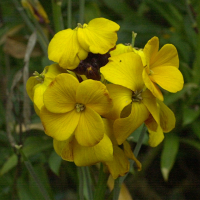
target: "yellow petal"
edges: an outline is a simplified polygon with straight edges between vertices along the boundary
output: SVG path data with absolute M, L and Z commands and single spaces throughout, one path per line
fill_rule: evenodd
M 98 114 L 90 108 L 88 107 L 86 107 L 84 111 L 80 112 L 80 118 L 79 122 L 75 131 L 75 136 L 77 140 L 78 143 L 83 146 L 93 146 L 100 142 L 103 139 L 105 131 L 104 126 L 102 119 L 99 114 Z
M 33 76 L 29 78 L 26 84 L 26 90 L 29 97 L 33 102 L 34 91 L 34 87 L 38 84 L 41 83 Z
M 80 60 L 84 60 L 87 57 L 88 53 L 82 48 L 81 48 L 79 43 L 77 39 L 77 30 L 67 29 L 57 33 L 50 42 L 49 46 L 48 47 L 48 55 L 49 59 L 55 62 L 59 63 L 60 66 L 66 69 L 75 69 L 78 65 L 80 62 Z
M 150 67 L 152 70 L 154 67 L 161 66 L 172 66 L 178 68 L 179 66 L 179 60 L 177 51 L 175 46 L 171 44 L 167 44 L 163 46 L 156 55 L 155 57 L 151 58 L 151 62 Z
M 120 146 L 126 139 L 132 133 L 148 118 L 149 114 L 149 112 L 146 107 L 143 103 L 133 102 L 132 104 L 132 108 L 131 113 L 128 117 L 124 118 L 120 118 L 114 121 L 114 133 L 117 141 Z
M 46 90 L 44 94 L 44 104 L 47 109 L 51 112 L 56 113 L 63 113 L 68 112 L 74 109 L 75 108 L 76 98 L 75 99 L 76 94 L 76 90 L 78 87 L 79 83 L 77 79 L 71 75 L 69 74 L 64 73 L 57 76 L 56 77 L 50 84 Z
M 144 83 L 143 82 L 142 75 L 143 65 L 140 56 L 136 54 L 133 52 L 129 52 L 127 53 L 121 54 L 117 56 L 110 57 L 109 60 L 108 64 L 103 67 L 102 66 L 100 70 L 103 75 L 104 75 L 105 79 L 112 83 L 123 86 L 132 90 L 133 91 L 140 91 L 143 87 Z
M 114 50 L 110 51 L 111 58 L 113 56 L 114 56 L 129 52 L 133 52 L 133 47 L 130 45 L 118 44 Z
M 123 143 L 124 151 L 125 155 L 130 159 L 134 160 L 136 164 L 139 171 L 142 169 L 142 164 L 140 162 L 135 156 L 132 151 L 130 144 L 126 141 Z
M 54 149 L 59 156 L 61 156 L 63 160 L 70 161 L 74 161 L 73 154 L 73 140 L 72 142 L 73 137 L 71 137 L 67 140 L 63 141 L 59 141 L 55 139 L 54 138 L 53 143 Z
M 129 171 L 130 165 L 128 158 L 126 157 L 122 149 L 121 149 L 117 146 L 113 146 L 113 161 L 107 162 L 105 162 L 106 167 L 107 166 L 109 171 L 114 179 L 115 179 L 120 176 L 123 176 Z
M 160 124 L 159 108 L 158 108 L 156 99 L 153 95 L 149 90 L 145 90 L 142 94 L 143 101 L 142 99 L 142 101 L 149 111 L 157 123 Z
M 45 79 L 51 79 L 51 81 L 58 75 L 62 73 L 66 73 L 67 71 L 59 66 L 58 64 L 52 64 L 52 65 L 45 67 L 44 72 Z
M 176 122 L 175 116 L 171 109 L 168 108 L 163 102 L 159 101 L 158 102 L 158 103 L 160 107 L 160 125 L 162 128 L 163 132 L 168 132 L 172 130 L 175 126 L 175 122 Z
M 159 47 L 159 41 L 158 37 L 155 37 L 155 36 L 149 40 L 145 46 L 143 50 L 143 51 L 145 55 L 147 65 L 149 68 L 150 63 L 151 65 L 151 60 L 154 60 L 155 56 L 156 57 Z
M 105 85 L 98 81 L 97 81 L 89 79 L 80 83 L 79 87 L 77 89 L 76 97 L 76 101 L 77 103 L 81 103 L 91 108 L 99 114 L 102 115 L 108 112 L 112 109 L 112 100 L 109 95 L 108 91 Z
M 83 28 L 78 27 L 77 34 L 78 36 L 78 40 L 82 48 L 83 48 L 88 52 L 104 54 L 108 52 L 110 49 L 114 47 L 118 38 L 117 39 L 117 34 L 116 32 L 120 29 L 119 25 L 114 22 L 104 18 L 97 18 L 92 20 L 91 20 L 88 25 L 86 24 L 83 25 Z
M 163 140 L 164 139 L 164 135 L 161 127 L 159 125 L 157 129 L 155 132 L 150 130 L 151 129 L 148 129 L 149 135 L 149 140 L 148 142 L 151 147 L 155 147 L 160 144 Z
M 146 121 L 145 119 L 145 124 L 147 127 L 149 131 L 150 128 L 150 130 L 155 132 L 157 130 L 158 126 L 158 124 L 152 116 L 151 114 Z
M 104 125 L 105 130 L 105 134 L 109 137 L 113 145 L 117 145 L 117 143 L 116 139 L 114 135 L 113 125 L 114 121 L 113 120 L 105 119 L 107 118 L 102 118 Z
M 47 87 L 45 84 L 40 84 L 42 83 L 38 84 L 34 87 L 34 94 L 33 101 L 36 108 L 36 113 L 39 114 L 37 111 L 38 108 L 39 112 L 44 104 L 43 97 L 44 92 L 46 91 Z
M 106 134 L 104 134 L 104 136 L 102 140 L 96 145 L 92 147 L 85 147 L 78 144 L 75 140 L 73 148 L 74 161 L 77 166 L 86 166 L 94 164 L 98 162 L 104 162 L 113 160 L 113 149 L 112 144 L 110 140 Z
M 174 93 L 181 90 L 183 87 L 184 82 L 183 77 L 181 73 L 178 69 L 178 68 L 171 66 L 161 66 L 159 67 L 154 67 L 152 75 L 150 75 L 150 79 L 151 79 L 159 85 L 164 89 L 170 92 L 172 92 Z
M 142 75 L 145 85 L 152 93 L 155 97 L 162 101 L 164 100 L 162 93 L 157 85 L 153 82 L 151 80 L 148 74 L 146 73 L 148 72 L 144 69 L 142 73 Z
M 61 141 L 66 140 L 74 133 L 74 131 L 76 128 L 79 121 L 80 115 L 80 113 L 78 113 L 74 110 L 71 111 L 63 114 L 64 113 L 58 114 L 49 112 L 45 107 L 46 106 L 43 106 L 40 113 L 40 117 L 44 128 L 45 133 L 50 136 L 57 140 Z
M 108 113 L 104 115 L 103 116 L 107 118 L 115 120 L 116 119 L 120 117 L 121 112 L 123 109 L 125 107 L 131 103 L 132 99 L 132 91 L 129 89 L 125 87 L 119 86 L 121 85 L 107 84 L 107 88 L 109 92 L 111 99 L 112 97 L 113 102 L 113 106 L 112 110 Z

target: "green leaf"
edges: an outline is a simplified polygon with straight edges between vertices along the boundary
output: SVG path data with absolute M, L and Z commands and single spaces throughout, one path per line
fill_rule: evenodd
M 23 151 L 26 157 L 29 157 L 45 150 L 52 148 L 52 139 L 50 139 L 47 137 L 29 137 L 25 142 L 23 149 Z M 8 159 L 4 164 L 0 171 L 0 176 L 6 173 L 10 170 L 17 165 L 17 158 L 16 154 L 11 155 Z
M 59 175 L 59 170 L 61 165 L 62 159 L 61 157 L 57 155 L 55 151 L 53 151 L 50 156 L 49 159 L 49 161 L 48 161 L 50 169 L 57 175 Z
M 176 157 L 179 147 L 179 138 L 175 135 L 171 133 L 167 133 L 164 142 L 164 147 L 161 156 L 161 170 L 164 180 L 167 181 L 168 179 L 169 174 L 175 162 Z
M 180 142 L 186 143 L 187 144 L 199 150 L 200 150 L 200 142 L 195 140 L 182 138 L 181 140 L 180 138 Z
M 21 177 L 20 177 L 17 182 L 17 187 L 18 195 L 20 200 L 35 200 L 37 199 L 33 198 L 32 193 L 31 195 L 30 190 L 28 186 L 27 181 L 26 181 Z
M 16 166 L 17 162 L 17 158 L 16 154 L 13 154 L 13 155 L 8 158 L 8 159 L 4 164 L 0 171 L 0 176 L 6 173 L 14 167 Z
M 197 119 L 197 118 L 200 114 L 200 109 L 190 108 L 185 105 L 183 111 L 183 126 L 190 124 L 196 119 Z

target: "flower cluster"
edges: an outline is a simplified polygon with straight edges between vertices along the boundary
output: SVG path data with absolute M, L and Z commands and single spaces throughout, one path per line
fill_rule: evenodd
M 169 132 L 175 127 L 175 117 L 173 113 L 163 102 L 163 97 L 160 87 L 170 92 L 176 92 L 182 89 L 183 85 L 183 78 L 179 68 L 179 61 L 176 48 L 170 44 L 166 44 L 159 51 L 159 41 L 157 37 L 150 39 L 143 49 L 137 49 L 130 45 L 116 44 L 119 25 L 109 20 L 102 18 L 97 18 L 84 25 L 79 24 L 75 29 L 67 29 L 59 32 L 54 36 L 49 45 L 48 50 L 49 59 L 57 63 L 46 67 L 42 73 L 35 72 L 34 76 L 30 77 L 27 83 L 27 91 L 29 96 L 33 102 L 36 113 L 40 116 L 46 134 L 52 137 L 55 151 L 65 160 L 74 162 L 78 166 L 86 166 L 101 162 L 105 165 L 105 169 L 111 173 L 114 178 L 122 176 L 129 171 L 129 159 L 133 159 L 140 170 L 141 163 L 135 158 L 127 139 L 138 127 L 145 123 L 149 133 L 149 145 L 155 147 L 163 140 L 164 136 L 163 132 Z

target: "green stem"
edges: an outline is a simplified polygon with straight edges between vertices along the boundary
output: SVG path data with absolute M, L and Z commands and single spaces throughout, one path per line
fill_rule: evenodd
M 83 188 L 84 184 L 84 177 L 82 172 L 82 168 L 80 167 L 78 167 L 78 171 L 79 183 L 79 198 L 80 200 L 84 200 L 84 192 Z
M 71 0 L 68 0 L 68 4 L 67 11 L 68 11 L 67 14 L 68 18 L 67 16 L 67 28 L 72 28 L 72 4 Z
M 113 192 L 113 200 L 118 200 L 121 187 L 121 185 L 127 176 L 128 174 L 128 172 L 125 176 L 117 178 L 115 181 Z M 143 125 L 143 128 L 140 134 L 140 137 L 139 138 L 136 146 L 133 153 L 134 153 L 135 157 L 137 157 L 143 143 L 144 138 L 146 131 L 146 127 L 147 126 Z M 133 167 L 134 161 L 132 160 L 130 160 L 130 170 Z
M 35 172 L 33 167 L 31 163 L 30 163 L 28 159 L 25 155 L 21 147 L 22 146 L 16 146 L 18 145 L 14 146 L 18 149 L 24 160 L 24 163 L 27 169 L 35 182 L 39 189 L 41 193 L 44 198 L 44 200 L 51 200 L 51 199 L 48 193 L 42 184 L 40 180 Z
M 103 168 L 103 164 L 101 163 L 100 169 L 98 182 L 97 185 L 94 196 L 94 200 L 100 200 L 104 199 L 106 189 L 107 185 L 107 178 L 108 178 L 106 174 L 104 173 Z
M 61 9 L 62 4 L 62 0 L 54 0 L 50 1 L 52 2 L 52 8 L 53 14 L 54 26 L 55 32 L 58 32 L 64 29 L 62 14 Z
M 79 184 L 79 198 L 80 200 L 84 200 L 84 196 L 85 196 L 87 200 L 93 200 L 92 186 L 90 174 L 89 169 L 88 167 L 78 167 Z
M 79 23 L 83 24 L 84 22 L 84 16 L 85 4 L 85 0 L 80 0 L 79 3 L 80 3 L 79 6 Z

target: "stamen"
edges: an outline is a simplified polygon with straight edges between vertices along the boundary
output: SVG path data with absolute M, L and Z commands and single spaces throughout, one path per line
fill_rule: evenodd
M 85 109 L 85 105 L 77 103 L 75 106 L 76 111 L 79 112 L 83 111 Z
M 143 99 L 142 96 L 142 90 L 138 92 L 137 89 L 134 93 L 133 91 L 132 98 L 132 102 L 139 102 Z

